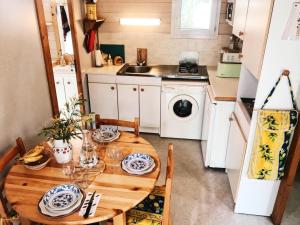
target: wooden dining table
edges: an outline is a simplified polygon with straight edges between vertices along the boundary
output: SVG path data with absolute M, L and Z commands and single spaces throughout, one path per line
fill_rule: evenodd
M 42 215 L 38 209 L 38 203 L 42 196 L 51 188 L 57 185 L 71 182 L 69 177 L 65 176 L 62 171 L 62 166 L 56 163 L 54 158 L 44 169 L 36 171 L 25 168 L 23 164 L 17 163 L 12 166 L 5 180 L 4 188 L 8 200 L 16 212 L 22 217 L 31 221 L 38 222 L 44 224 L 87 224 L 112 219 L 115 225 L 126 225 L 126 212 L 134 207 L 150 194 L 155 185 L 160 173 L 160 160 L 156 151 L 152 145 L 142 137 L 138 137 L 131 133 L 127 132 L 121 132 L 119 139 L 111 143 L 105 145 L 97 144 L 97 151 L 100 157 L 105 161 L 105 152 L 108 146 L 116 146 L 121 149 L 123 157 L 131 153 L 142 153 L 149 154 L 156 161 L 156 166 L 152 172 L 144 175 L 132 175 L 122 170 L 121 166 L 106 166 L 105 170 L 94 177 L 85 192 L 91 192 L 95 191 L 102 195 L 94 216 L 86 219 L 79 215 L 78 211 L 68 216 L 61 218 L 53 218 Z M 74 160 L 77 161 L 81 147 L 81 140 L 72 140 Z

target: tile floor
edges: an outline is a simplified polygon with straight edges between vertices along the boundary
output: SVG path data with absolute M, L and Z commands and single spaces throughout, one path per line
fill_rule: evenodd
M 200 142 L 198 141 L 160 138 L 158 135 L 144 134 L 142 136 L 148 140 L 157 150 L 161 158 L 162 164 L 161 176 L 158 182 L 163 184 L 164 178 L 168 143 L 171 142 L 174 144 L 175 156 L 175 169 L 172 196 L 172 211 L 173 225 L 262 225 L 272 225 L 270 218 L 237 214 L 233 214 L 233 202 L 228 180 L 224 170 L 207 169 L 203 165 L 202 156 L 200 150 Z M 284 220 L 283 225 L 300 225 L 300 195 L 295 190 L 293 200 L 289 205 Z M 300 189 L 300 181 L 297 188 Z

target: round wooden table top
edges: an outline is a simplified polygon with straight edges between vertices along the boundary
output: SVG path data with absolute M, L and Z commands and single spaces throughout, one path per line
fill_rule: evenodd
M 153 189 L 160 173 L 160 160 L 156 151 L 150 143 L 141 137 L 136 137 L 133 133 L 121 132 L 120 138 L 106 146 L 114 145 L 118 146 L 122 150 L 123 156 L 133 153 L 145 153 L 151 155 L 155 160 L 157 165 L 153 172 L 142 176 L 136 175 L 131 175 L 124 171 L 120 167 L 106 167 L 104 172 L 96 176 L 94 180 L 85 191 L 86 193 L 95 191 L 103 195 L 102 196 L 94 216 L 85 219 L 76 212 L 69 216 L 57 219 L 48 217 L 41 214 L 38 209 L 38 203 L 40 199 L 45 193 L 49 189 L 57 185 L 65 183 L 71 183 L 70 178 L 65 176 L 62 171 L 61 166 L 55 163 L 53 158 L 51 163 L 41 170 L 36 171 L 25 168 L 22 164 L 17 164 L 12 167 L 7 176 L 5 182 L 5 191 L 7 198 L 12 206 L 21 217 L 37 222 L 45 224 L 85 224 L 107 220 L 123 213 L 132 208 L 142 201 Z M 78 157 L 81 146 L 81 140 L 75 140 L 73 143 L 74 158 Z M 104 145 L 98 145 L 98 152 L 103 159 Z

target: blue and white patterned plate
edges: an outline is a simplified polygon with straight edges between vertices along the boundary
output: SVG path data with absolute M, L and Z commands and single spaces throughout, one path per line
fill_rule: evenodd
M 111 142 L 119 138 L 120 134 L 120 133 L 117 128 L 118 127 L 112 126 L 102 126 L 101 128 L 96 130 L 92 133 L 92 137 L 94 141 L 99 142 Z
M 71 207 L 76 204 L 81 196 L 80 188 L 78 186 L 71 184 L 63 184 L 54 187 L 47 192 L 45 194 L 42 199 L 42 201 L 44 205 L 48 210 L 55 211 L 63 211 Z
M 139 175 L 147 173 L 155 167 L 155 163 L 152 157 L 146 154 L 138 153 L 134 153 L 125 157 L 122 162 L 122 168 L 127 172 L 133 174 L 139 174 Z

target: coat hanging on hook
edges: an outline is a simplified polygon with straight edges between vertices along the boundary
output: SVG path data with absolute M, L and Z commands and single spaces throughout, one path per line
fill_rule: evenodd
M 282 37 L 283 40 L 300 40 L 300 3 L 299 1 L 293 3 L 289 17 Z

